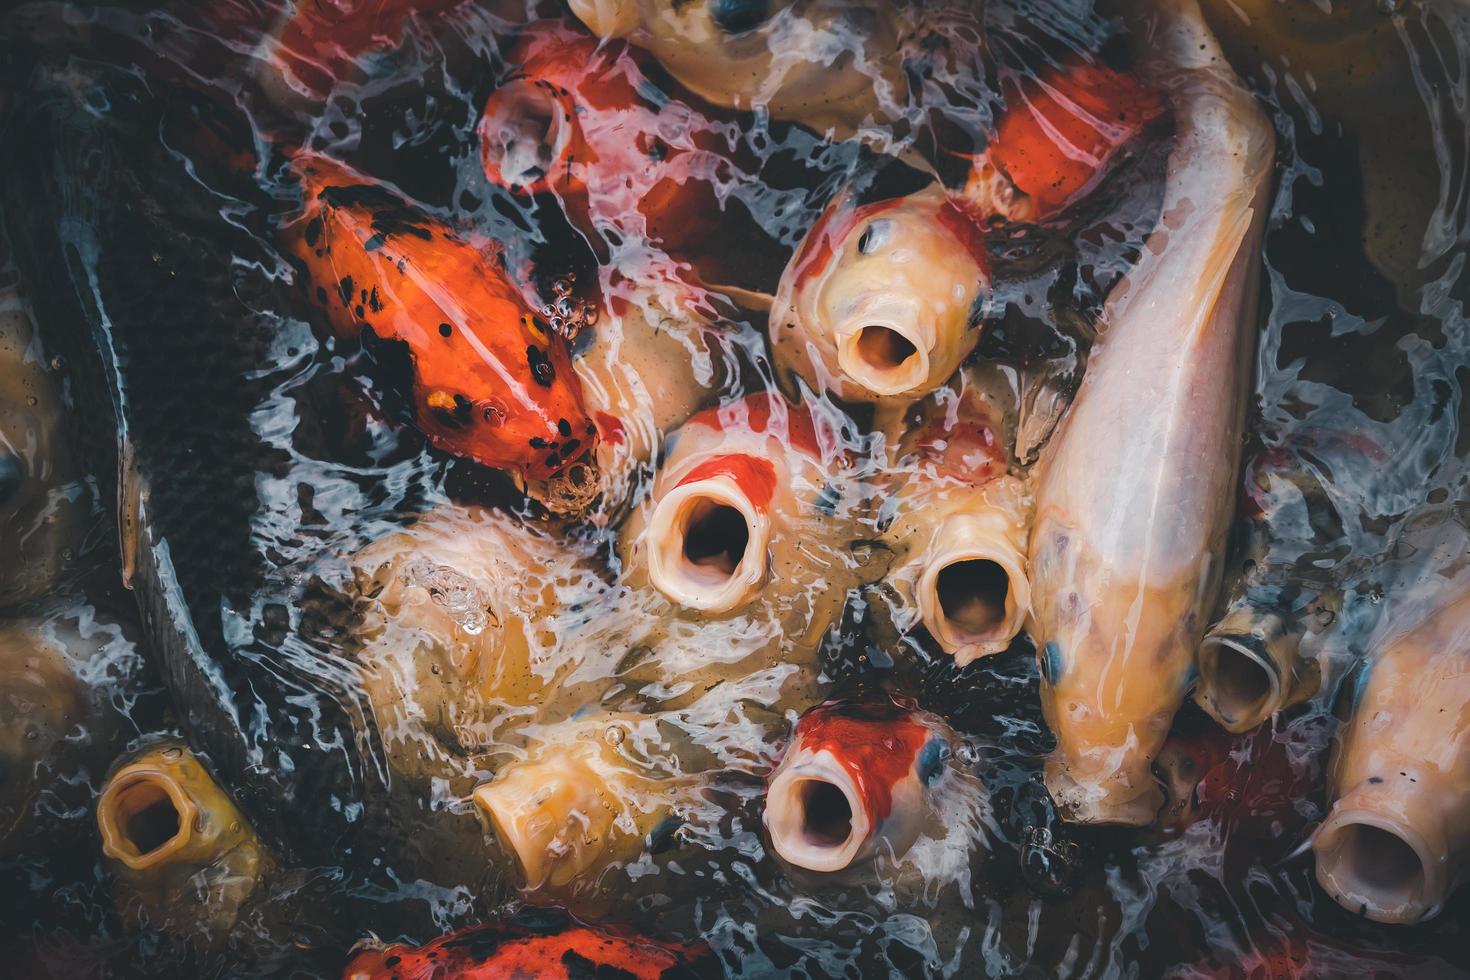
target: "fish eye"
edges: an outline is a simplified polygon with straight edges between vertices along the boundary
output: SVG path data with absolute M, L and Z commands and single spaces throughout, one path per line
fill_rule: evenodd
M 872 254 L 885 244 L 890 236 L 891 228 L 891 222 L 886 220 L 872 221 L 862 233 L 857 244 L 858 251 L 862 254 L 867 255 Z
M 14 454 L 0 449 L 0 504 L 4 504 L 17 494 L 24 480 L 24 470 L 18 457 Z
M 744 33 L 753 30 L 769 17 L 769 0 L 712 0 L 710 7 L 710 14 L 716 26 L 723 32 L 731 35 Z

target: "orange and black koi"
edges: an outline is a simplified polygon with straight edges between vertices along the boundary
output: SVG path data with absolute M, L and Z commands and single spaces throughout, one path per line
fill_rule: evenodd
M 533 912 L 449 934 L 418 948 L 398 944 L 359 954 L 344 971 L 344 980 L 432 980 L 449 977 L 458 980 L 570 980 L 582 977 L 606 977 L 624 980 L 669 980 L 695 976 L 691 966 L 708 955 L 702 948 L 666 943 L 565 922 L 562 927 L 547 933 L 545 919 L 566 919 L 551 912 Z
M 416 424 L 436 448 L 487 466 L 512 470 L 529 479 L 546 479 L 587 454 L 596 443 L 596 430 L 583 405 L 580 382 L 571 368 L 565 342 L 548 331 L 504 269 L 502 251 L 493 242 L 473 242 L 342 166 L 319 156 L 303 154 L 292 163 L 304 186 L 305 212 L 286 229 L 287 240 L 307 271 L 310 291 L 339 336 L 358 336 L 362 330 L 408 347 L 413 373 L 411 400 Z

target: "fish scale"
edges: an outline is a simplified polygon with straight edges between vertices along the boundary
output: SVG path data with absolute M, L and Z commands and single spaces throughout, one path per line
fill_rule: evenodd
M 234 226 L 220 221 L 221 199 L 210 193 L 153 139 L 166 116 L 183 105 L 165 89 L 154 98 L 134 76 L 118 68 L 74 62 L 37 68 L 30 92 L 12 121 L 5 204 L 14 221 L 17 258 L 68 362 L 83 444 L 107 500 L 118 500 L 124 561 L 146 628 L 185 730 L 267 836 L 303 851 L 336 846 L 355 828 L 340 808 L 316 803 L 362 798 L 372 787 L 371 771 L 339 746 L 357 743 L 348 714 L 316 681 L 312 665 L 281 658 L 235 623 L 253 624 L 259 597 L 295 598 L 288 572 L 255 527 L 264 507 L 259 485 L 288 471 L 290 456 L 255 432 L 251 420 L 280 382 L 271 372 L 273 344 L 288 307 L 285 283 L 261 272 L 280 265 Z M 223 240 L 235 251 L 236 262 L 220 262 Z M 313 820 L 298 819 L 310 802 Z

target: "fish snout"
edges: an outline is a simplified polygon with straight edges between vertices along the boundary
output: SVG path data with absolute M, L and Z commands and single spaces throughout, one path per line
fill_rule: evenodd
M 921 312 L 911 304 L 880 303 L 858 311 L 837 329 L 837 360 L 840 368 L 852 382 L 876 396 L 892 396 L 912 392 L 925 386 L 931 375 L 931 357 L 934 346 L 934 329 Z
M 1404 770 L 1367 778 L 1338 800 L 1311 839 L 1319 885 L 1339 904 L 1374 921 L 1410 925 L 1436 916 L 1455 882 L 1456 870 L 1465 861 L 1455 844 L 1453 826 L 1464 826 L 1470 814 L 1466 796 L 1442 785 L 1441 778 L 1421 770 Z
M 813 871 L 830 872 L 846 869 L 870 852 L 874 829 L 871 808 L 858 783 L 829 750 L 813 753 L 793 753 L 790 762 L 782 764 L 769 783 L 766 799 L 765 820 L 775 852 L 787 863 Z
M 744 605 L 758 594 L 767 579 L 772 529 L 770 510 L 775 481 L 775 467 L 767 460 L 743 454 L 718 455 L 699 465 L 655 504 L 645 537 L 651 583 L 676 603 L 708 612 L 723 613 Z
M 554 190 L 564 191 L 573 163 L 576 134 L 575 111 L 568 97 L 559 94 L 551 84 L 534 78 L 518 78 L 505 83 L 494 91 L 486 102 L 479 127 L 481 160 L 484 172 L 491 182 L 519 194 L 536 194 Z

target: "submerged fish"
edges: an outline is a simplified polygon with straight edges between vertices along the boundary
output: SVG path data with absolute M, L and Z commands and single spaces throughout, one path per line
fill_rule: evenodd
M 33 847 L 37 838 L 56 831 L 54 813 L 89 805 L 94 787 L 132 732 L 121 709 L 152 695 L 143 676 L 143 660 L 126 631 L 89 605 L 68 603 L 40 615 L 0 622 L 0 774 L 0 854 L 12 854 Z
M 56 585 L 85 532 L 91 500 L 79 481 L 73 449 L 68 438 L 59 387 L 35 333 L 28 304 L 13 284 L 0 287 L 0 608 L 10 608 L 42 597 Z
M 465 929 L 416 948 L 396 943 L 360 952 L 345 969 L 342 980 L 428 980 L 447 976 L 463 980 L 576 980 L 583 977 L 616 978 L 631 980 L 673 980 L 701 975 L 692 967 L 709 956 L 707 949 L 662 942 L 610 929 L 586 927 L 555 910 L 535 910 Z
M 295 253 L 307 270 L 310 292 L 339 335 L 351 337 L 366 329 L 385 342 L 405 345 L 411 365 L 415 423 L 436 447 L 490 467 L 511 469 L 534 481 L 553 477 L 594 449 L 596 430 L 582 403 L 579 379 L 571 369 L 565 342 L 549 330 L 510 279 L 502 250 L 492 242 L 472 242 L 331 160 L 304 153 L 292 164 L 302 180 L 306 211 L 286 229 Z
M 786 0 L 571 0 L 571 10 L 594 33 L 605 38 L 626 38 L 649 52 L 684 85 L 712 103 L 747 110 L 765 110 L 774 118 L 796 121 L 820 131 L 831 130 L 844 137 L 872 116 L 894 113 L 907 97 L 899 40 L 912 23 L 905 20 L 901 6 L 877 0 L 818 0 L 800 3 Z
M 4 204 L 19 264 L 73 378 L 89 467 L 117 518 L 124 579 L 136 595 L 147 637 L 183 729 L 266 839 L 332 854 L 379 818 L 352 804 L 386 792 L 349 707 L 353 698 L 332 657 L 298 650 L 286 654 L 276 633 L 288 617 L 301 583 L 286 567 L 300 548 L 271 527 L 284 498 L 293 457 L 270 426 L 278 384 L 301 369 L 299 361 L 283 362 L 282 332 L 296 328 L 282 260 L 263 246 L 269 229 L 246 230 L 251 209 L 242 202 L 238 223 L 222 218 L 221 199 L 158 134 L 220 120 L 211 105 L 160 80 L 148 86 L 131 70 L 79 60 L 36 66 L 5 141 Z
M 1149 767 L 1193 681 L 1196 653 L 1218 585 L 1232 507 L 1255 332 L 1260 237 L 1265 224 L 1274 135 L 1263 113 L 1229 70 L 1193 0 L 1171 0 L 1140 25 L 1150 41 L 1141 51 L 1143 75 L 1166 94 L 1176 121 L 1162 215 L 1138 264 L 1108 299 L 1101 334 L 1078 394 L 1038 465 L 1036 511 L 1030 546 L 1034 617 L 1046 718 L 1059 743 L 1047 763 L 1046 780 L 1063 811 L 1077 822 L 1150 823 L 1163 802 Z

